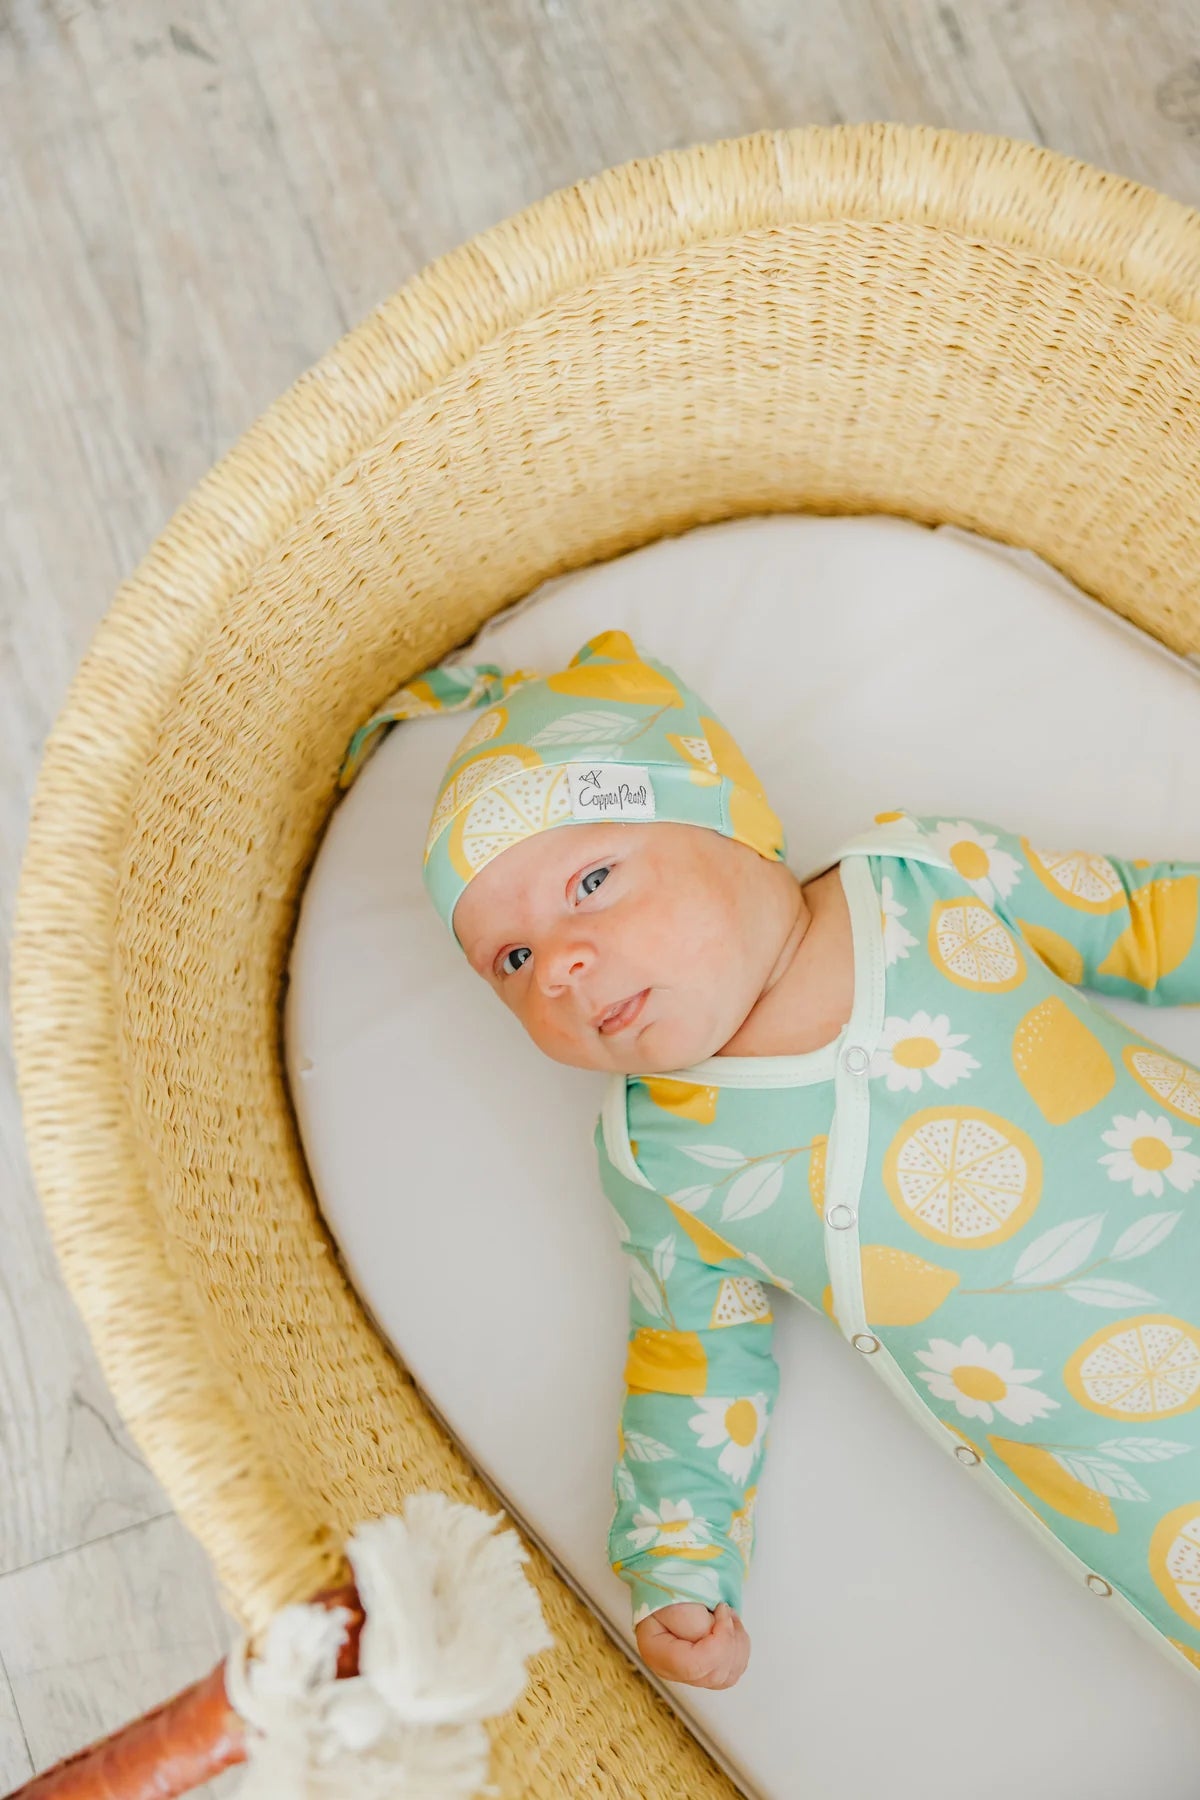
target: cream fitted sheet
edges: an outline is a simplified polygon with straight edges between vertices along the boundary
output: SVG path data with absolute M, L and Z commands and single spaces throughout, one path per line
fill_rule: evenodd
M 627 1594 L 604 1559 L 626 1328 L 626 1274 L 597 1179 L 590 1140 L 605 1081 L 544 1062 L 464 964 L 421 890 L 419 854 L 437 778 L 465 723 L 455 717 L 393 730 L 337 809 L 308 882 L 292 958 L 285 1032 L 298 1116 L 316 1188 L 353 1278 L 383 1332 L 506 1503 L 622 1641 L 631 1642 Z M 797 873 L 823 868 L 829 849 L 884 807 L 992 818 L 1044 838 L 1153 858 L 1200 856 L 1200 690 L 1193 669 L 1074 591 L 1040 563 L 956 531 L 892 520 L 797 517 L 711 526 L 552 583 L 488 628 L 471 652 L 506 665 L 557 666 L 596 630 L 618 626 L 679 669 L 738 736 L 784 821 Z M 853 1800 L 877 1788 L 894 1800 L 1003 1795 L 1176 1796 L 1193 1792 L 1200 1737 L 1193 1685 L 1132 1635 L 918 1431 L 857 1357 L 811 1314 L 781 1305 L 776 1340 L 782 1378 L 743 1614 L 754 1645 L 748 1673 L 728 1692 L 664 1688 L 737 1781 L 764 1800 Z M 1146 1034 L 1200 1061 L 1200 1015 L 1104 1001 Z M 730 612 L 739 620 L 739 655 L 728 656 Z

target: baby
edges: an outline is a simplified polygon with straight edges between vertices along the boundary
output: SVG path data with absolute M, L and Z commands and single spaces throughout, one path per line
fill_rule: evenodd
M 885 812 L 803 880 L 786 865 L 783 829 L 737 744 L 676 673 L 612 630 L 586 643 L 567 668 L 544 678 L 483 665 L 439 668 L 393 697 L 352 739 L 341 781 L 352 779 L 378 729 L 395 719 L 485 703 L 446 771 L 426 842 L 425 885 L 471 965 L 549 1058 L 613 1076 L 594 1141 L 630 1269 L 631 1319 L 609 1541 L 610 1563 L 630 1588 L 639 1653 L 664 1679 L 721 1689 L 740 1679 L 751 1647 L 738 1611 L 753 1544 L 753 1512 L 777 1383 L 770 1286 L 825 1314 L 937 1442 L 1031 1529 L 1066 1569 L 1166 1653 L 1200 1671 L 1200 1318 L 1200 1190 L 1200 1072 L 1120 1023 L 1077 991 L 1082 986 L 1155 1004 L 1200 1003 L 1200 866 L 1045 850 L 995 824 Z

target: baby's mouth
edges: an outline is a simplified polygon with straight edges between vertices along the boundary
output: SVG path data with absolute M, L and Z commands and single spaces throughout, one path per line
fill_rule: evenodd
M 602 1035 L 611 1035 L 619 1032 L 632 1025 L 641 1012 L 650 990 L 647 988 L 617 1004 L 600 1017 L 597 1023 L 597 1028 Z

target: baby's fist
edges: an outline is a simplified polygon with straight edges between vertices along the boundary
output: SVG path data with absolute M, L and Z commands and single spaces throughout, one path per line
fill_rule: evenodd
M 724 1601 L 712 1612 L 700 1603 L 675 1603 L 644 1617 L 634 1630 L 639 1652 L 647 1667 L 667 1680 L 716 1690 L 733 1686 L 747 1667 L 751 1641 L 737 1614 Z

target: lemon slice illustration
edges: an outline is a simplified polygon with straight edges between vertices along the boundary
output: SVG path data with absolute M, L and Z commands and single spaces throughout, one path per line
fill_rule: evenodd
M 1009 931 L 990 908 L 977 898 L 968 897 L 939 902 L 932 910 L 929 933 L 929 953 L 936 967 L 957 985 L 976 991 L 1005 992 L 1017 987 L 1026 978 L 1025 958 Z
M 1025 837 L 1020 839 L 1021 846 L 1035 875 L 1057 898 L 1075 909 L 1097 914 L 1109 913 L 1124 903 L 1124 892 L 1119 874 L 1107 856 L 1081 851 L 1054 852 L 1036 850 Z
M 447 823 L 474 796 L 490 785 L 524 769 L 542 763 L 539 754 L 529 746 L 511 745 L 486 750 L 459 769 L 440 795 L 430 824 L 426 854 Z
M 571 816 L 572 810 L 567 767 L 536 767 L 519 769 L 506 775 L 501 785 L 487 788 L 456 817 L 450 831 L 449 854 L 452 866 L 463 879 L 469 881 L 472 875 L 509 847 Z
M 1063 1370 L 1064 1385 L 1076 1400 L 1091 1411 L 1113 1419 L 1163 1419 L 1185 1412 L 1200 1404 L 1200 1331 L 1188 1322 L 1162 1313 L 1123 1320 L 1098 1331 L 1075 1351 Z
M 682 758 L 693 765 L 690 778 L 694 784 L 709 786 L 716 784 L 720 778 L 720 771 L 711 747 L 706 737 L 668 733 L 667 740 Z
M 454 754 L 453 760 L 457 761 L 487 743 L 504 729 L 508 719 L 508 709 L 501 705 L 495 705 L 482 712 L 461 740 Z
M 964 1106 L 926 1109 L 911 1116 L 895 1135 L 883 1161 L 883 1184 L 896 1209 L 918 1232 L 938 1243 L 969 1248 L 984 1248 L 1009 1239 L 1032 1214 L 1041 1197 L 1042 1165 L 1040 1154 L 1027 1134 L 1006 1119 L 978 1108 Z
M 729 1327 L 749 1322 L 767 1323 L 774 1318 L 766 1290 L 754 1277 L 727 1277 L 722 1280 L 709 1323 L 711 1328 Z
M 1159 1522 L 1152 1535 L 1149 1550 L 1149 1567 L 1156 1584 L 1170 1605 L 1192 1626 L 1200 1628 L 1200 1500 L 1188 1502 L 1165 1515 Z M 1176 1644 L 1190 1659 L 1200 1667 L 1200 1653 Z
M 744 1566 L 748 1571 L 753 1551 L 754 1529 L 754 1512 L 757 1496 L 757 1485 L 747 1488 L 743 1506 L 732 1513 L 727 1535 L 742 1556 Z
M 1149 1095 L 1172 1112 L 1194 1124 L 1200 1124 L 1200 1070 L 1165 1053 L 1146 1046 L 1134 1044 L 1126 1046 L 1122 1053 L 1125 1066 Z

